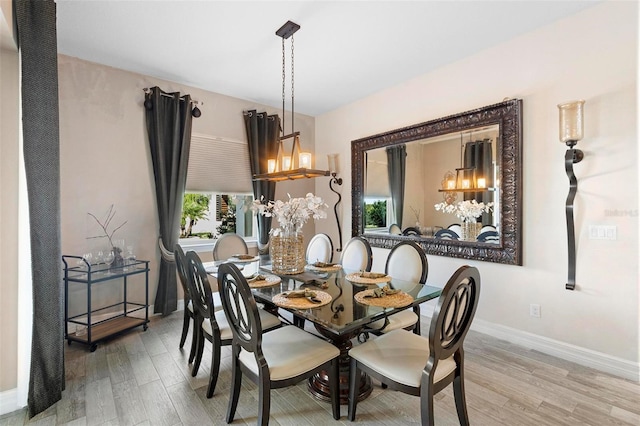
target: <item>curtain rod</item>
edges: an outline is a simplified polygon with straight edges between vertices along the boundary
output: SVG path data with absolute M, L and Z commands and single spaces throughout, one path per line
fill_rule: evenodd
M 191 99 L 192 103 L 196 105 L 203 105 L 205 104 L 201 101 L 195 100 L 196 99 Z M 161 96 L 170 97 L 168 98 L 172 98 L 174 97 L 170 95 L 163 92 L 161 92 Z M 142 90 L 146 93 L 148 93 L 152 90 L 149 88 L 144 88 Z M 180 101 L 182 101 L 185 99 L 181 98 L 180 97 Z

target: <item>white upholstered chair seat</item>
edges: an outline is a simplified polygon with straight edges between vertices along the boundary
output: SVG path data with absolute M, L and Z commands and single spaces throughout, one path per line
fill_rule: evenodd
M 226 316 L 222 310 L 220 310 L 215 312 L 215 317 L 220 333 L 221 340 L 228 340 L 232 339 L 232 331 Z M 267 312 L 259 308 L 259 313 L 263 330 L 267 330 L 279 326 L 281 323 L 279 319 L 274 315 Z M 202 327 L 206 334 L 210 336 L 212 335 L 212 328 L 210 319 L 206 318 L 202 323 Z
M 419 319 L 417 315 L 411 310 L 407 309 L 394 314 L 387 317 L 388 318 L 388 322 L 387 326 L 382 329 L 385 323 L 385 319 L 378 320 L 370 324 L 369 327 L 373 329 L 378 330 L 383 333 L 387 333 L 393 330 L 398 329 L 403 329 L 415 325 Z
M 365 344 L 353 347 L 349 352 L 349 356 L 388 378 L 408 386 L 419 387 L 423 370 L 429 357 L 429 342 L 427 338 L 404 330 L 394 330 L 370 341 Z M 439 381 L 454 371 L 456 366 L 453 356 L 438 362 L 434 377 L 434 383 Z
M 291 378 L 313 369 L 340 355 L 340 351 L 337 347 L 294 326 L 285 326 L 262 335 L 262 351 L 269 367 L 270 380 L 275 381 Z M 253 353 L 248 352 L 243 349 L 240 354 L 239 360 L 255 374 L 258 375 L 258 367 Z

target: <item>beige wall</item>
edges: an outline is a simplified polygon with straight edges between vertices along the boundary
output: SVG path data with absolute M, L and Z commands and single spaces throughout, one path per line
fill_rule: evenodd
M 113 203 L 117 212 L 113 223 L 128 222 L 116 235 L 135 247 L 138 258 L 151 260 L 149 299 L 153 305 L 155 297 L 159 264 L 159 251 L 157 246 L 158 228 L 153 177 L 145 126 L 142 89 L 157 85 L 169 92 L 190 93 L 193 99 L 203 102 L 201 117 L 193 120 L 192 133 L 221 137 L 233 140 L 246 140 L 242 110 L 255 109 L 277 114 L 277 109 L 109 67 L 66 56 L 59 55 L 59 66 L 61 173 L 62 250 L 64 254 L 81 254 L 91 249 L 96 242 L 85 238 L 95 234 L 95 223 L 87 213 L 103 215 Z M 314 151 L 314 118 L 296 114 L 295 126 L 301 133 L 303 148 Z M 312 180 L 278 183 L 276 196 L 283 199 L 288 192 L 293 196 L 302 196 L 314 189 Z M 118 283 L 94 288 L 94 303 L 117 302 L 121 296 Z M 70 301 L 71 306 L 81 306 L 84 289 L 71 290 Z M 143 286 L 139 285 L 132 295 L 142 297 Z M 313 223 L 304 230 L 306 235 L 313 235 Z M 219 162 L 232 160 L 220 157 Z
M 520 267 L 434 256 L 429 256 L 429 283 L 442 286 L 455 269 L 466 263 L 477 266 L 481 272 L 483 288 L 476 323 L 519 332 L 521 336 L 538 336 L 538 341 L 563 342 L 568 349 L 572 344 L 584 354 L 597 353 L 637 371 L 639 358 L 638 271 L 638 153 L 637 110 L 638 6 L 636 2 L 605 2 L 581 13 L 525 35 L 316 118 L 316 141 L 320 152 L 340 152 L 342 162 L 349 162 L 351 140 L 499 102 L 506 97 L 523 99 L 524 117 L 523 153 L 524 163 L 524 265 Z M 568 181 L 563 165 L 565 148 L 558 140 L 558 102 L 585 98 L 585 137 L 578 147 L 585 151 L 585 159 L 575 167 L 580 186 L 576 201 L 577 261 L 577 291 L 566 291 L 567 251 L 564 205 L 568 190 Z M 351 228 L 351 168 L 344 166 L 341 173 L 347 184 L 342 186 L 342 220 L 348 235 Z M 606 225 L 617 226 L 617 241 L 588 240 L 588 225 Z M 385 251 L 380 249 L 374 253 L 374 270 L 384 269 Z M 322 222 L 317 225 L 318 232 L 327 232 L 335 239 L 337 235 L 331 222 Z M 529 317 L 530 303 L 541 304 L 541 318 Z M 331 197 L 323 185 L 318 183 L 318 194 Z
M 10 18 L 10 2 L 3 1 L 0 25 L 4 26 L 2 45 L 0 52 L 0 215 L 0 346 L 0 393 L 17 387 L 17 354 L 18 280 L 18 170 L 18 65 L 17 52 L 12 39 L 6 35 L 12 33 L 5 18 Z

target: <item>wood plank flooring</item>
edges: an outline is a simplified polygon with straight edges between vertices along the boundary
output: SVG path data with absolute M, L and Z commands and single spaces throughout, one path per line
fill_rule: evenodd
M 182 311 L 163 318 L 154 317 L 146 332 L 139 328 L 99 345 L 96 352 L 90 353 L 85 346 L 75 343 L 66 347 L 66 388 L 61 401 L 31 420 L 23 409 L 0 417 L 0 426 L 22 425 L 184 425 L 223 424 L 227 407 L 230 377 L 230 349 L 223 347 L 220 373 L 216 393 L 212 399 L 206 398 L 211 351 L 208 342 L 201 367 L 197 377 L 192 377 L 187 360 L 190 339 L 182 352 L 178 347 L 182 324 Z M 595 425 L 640 425 L 640 384 L 619 378 L 471 331 L 465 342 L 467 402 L 471 425 Z M 347 407 L 343 405 L 341 421 L 333 421 L 329 404 L 318 401 L 309 394 L 304 381 L 297 386 L 272 391 L 271 425 L 297 425 L 352 424 L 346 419 Z M 383 390 L 376 382 L 372 395 L 358 406 L 356 423 L 371 425 L 402 425 L 419 424 L 419 399 L 393 391 Z M 234 424 L 255 424 L 257 420 L 257 387 L 250 381 L 243 378 L 243 388 Z M 436 395 L 435 407 L 436 425 L 458 425 L 452 391 L 450 387 Z M 428 330 L 429 318 L 422 317 L 422 330 Z

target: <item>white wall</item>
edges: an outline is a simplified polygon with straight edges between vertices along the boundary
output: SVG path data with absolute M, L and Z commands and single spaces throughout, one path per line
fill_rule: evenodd
M 193 120 L 192 133 L 217 136 L 231 140 L 246 140 L 242 111 L 252 109 L 278 114 L 277 109 L 105 66 L 59 54 L 59 87 L 60 109 L 62 248 L 64 254 L 81 254 L 90 249 L 94 242 L 85 238 L 95 234 L 95 222 L 86 213 L 104 215 L 111 204 L 115 204 L 116 214 L 113 224 L 128 223 L 115 235 L 135 247 L 138 258 L 151 260 L 149 301 L 154 303 L 159 265 L 159 251 L 157 245 L 158 230 L 153 175 L 145 126 L 142 89 L 157 85 L 167 92 L 177 91 L 191 94 L 192 98 L 205 103 L 200 108 L 203 116 Z M 301 134 L 303 148 L 314 151 L 314 118 L 296 113 L 295 127 Z M 277 184 L 277 198 L 285 198 L 289 192 L 293 196 L 302 196 L 314 189 L 311 179 Z M 94 293 L 96 304 L 120 298 L 117 286 L 96 289 Z M 81 303 L 79 290 L 70 296 L 72 303 Z M 307 236 L 313 235 L 313 222 L 304 230 Z M 233 161 L 221 157 L 219 161 Z
M 431 256 L 428 283 L 441 286 L 460 265 L 467 263 L 478 267 L 482 277 L 481 298 L 476 321 L 538 336 L 617 359 L 637 370 L 639 356 L 638 273 L 638 236 L 637 95 L 638 5 L 634 2 L 605 2 L 573 16 L 316 118 L 318 155 L 339 151 L 343 166 L 350 158 L 350 141 L 382 132 L 499 102 L 506 97 L 523 99 L 524 217 L 524 266 L 512 266 Z M 579 180 L 579 190 L 576 201 L 577 263 L 577 291 L 566 291 L 567 251 L 564 205 L 568 190 L 568 180 L 564 170 L 565 147 L 558 140 L 558 103 L 579 98 L 585 99 L 585 139 L 577 146 L 585 152 L 585 159 L 574 167 Z M 341 219 L 348 239 L 351 231 L 351 168 L 342 166 L 341 174 L 346 183 L 341 189 L 343 198 Z M 617 226 L 617 241 L 589 240 L 587 230 L 592 223 Z M 327 232 L 336 240 L 335 223 L 324 221 L 317 224 L 317 232 Z M 383 269 L 386 251 L 381 249 L 374 252 L 374 269 Z M 530 303 L 541 304 L 541 318 L 529 317 Z M 331 201 L 336 198 L 318 181 L 317 192 Z

